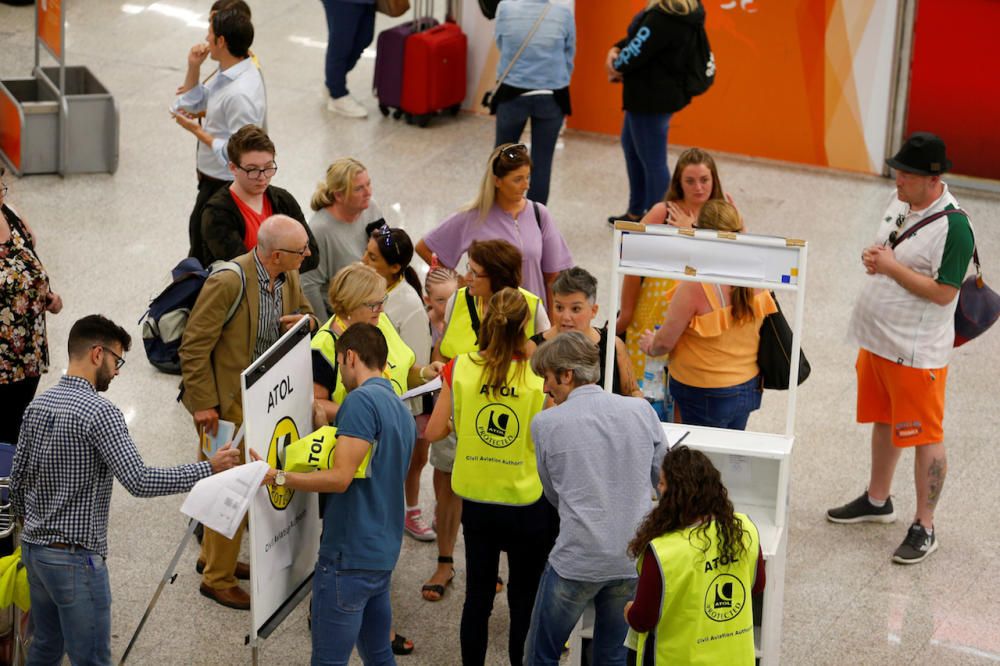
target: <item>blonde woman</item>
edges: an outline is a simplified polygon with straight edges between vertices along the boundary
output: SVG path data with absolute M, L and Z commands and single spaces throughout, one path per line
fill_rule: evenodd
M 654 205 L 641 220 L 643 224 L 668 224 L 691 229 L 705 203 L 710 200 L 725 200 L 732 203 L 732 199 L 724 192 L 715 162 L 710 154 L 698 148 L 692 148 L 683 152 L 678 158 L 665 199 Z M 639 341 L 643 332 L 662 322 L 677 283 L 671 279 L 633 276 L 625 276 L 622 286 L 620 311 L 616 325 L 616 333 L 624 336 L 635 377 L 642 377 L 647 356 L 639 348 Z M 665 403 L 652 403 L 661 420 L 672 421 L 672 409 L 669 400 Z
M 767 290 L 684 281 L 676 290 L 661 327 L 655 334 L 648 329 L 641 337 L 640 346 L 644 353 L 655 355 L 671 353 L 669 389 L 682 423 L 743 430 L 751 412 L 759 408 L 762 393 L 757 362 L 760 328 L 765 316 L 776 311 L 776 304 Z M 725 201 L 711 200 L 702 206 L 697 222 L 697 228 L 739 232 L 744 231 L 741 217 L 733 205 Z
M 705 22 L 705 11 L 699 0 L 652 0 L 645 9 L 633 18 L 625 37 L 609 50 L 605 63 L 609 80 L 622 83 L 624 120 L 621 137 L 629 183 L 629 201 L 626 213 L 609 217 L 608 222 L 613 223 L 619 219 L 637 221 L 658 201 L 664 196 L 670 177 L 667 161 L 668 130 L 672 115 L 687 106 L 691 100 L 684 87 L 686 54 Z
M 442 370 L 443 388 L 424 435 L 432 441 L 443 440 L 453 429 L 457 437 L 457 450 L 451 481 L 452 489 L 461 499 L 466 558 L 466 594 L 460 627 L 461 659 L 464 665 L 484 665 L 488 644 L 489 620 L 493 609 L 500 552 L 507 551 L 510 577 L 507 591 L 510 620 L 508 647 L 510 664 L 521 664 L 538 584 L 558 529 L 558 514 L 543 495 L 529 423 L 544 407 L 543 380 L 532 371 L 526 355 L 529 305 L 519 290 L 507 287 L 493 294 L 485 311 L 477 351 L 459 354 Z
M 547 288 L 559 272 L 575 265 L 569 250 L 547 208 L 542 204 L 530 201 L 526 196 L 531 181 L 532 161 L 524 144 L 502 144 L 491 153 L 478 195 L 468 206 L 446 219 L 416 244 L 416 253 L 430 265 L 435 254 L 442 266 L 458 270 L 458 263 L 473 241 L 504 240 L 516 247 L 522 255 L 521 286 L 544 300 L 547 308 L 551 307 L 551 296 Z
M 382 213 L 372 197 L 372 183 L 366 167 L 356 159 L 348 157 L 336 160 L 327 169 L 325 179 L 318 184 L 310 203 L 314 214 L 308 222 L 319 249 L 318 267 L 302 277 L 303 290 L 321 321 L 333 313 L 326 299 L 330 281 L 340 269 L 360 259 L 363 255 L 372 229 L 381 225 Z

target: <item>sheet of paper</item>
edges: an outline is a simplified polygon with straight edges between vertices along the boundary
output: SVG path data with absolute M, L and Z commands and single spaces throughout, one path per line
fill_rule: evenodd
M 442 385 L 442 381 L 440 376 L 418 387 L 411 389 L 403 394 L 400 398 L 404 401 L 413 398 L 429 393 L 440 390 Z
M 241 465 L 203 479 L 196 483 L 185 499 L 181 507 L 181 512 L 228 538 L 232 538 L 249 507 L 249 502 L 260 485 L 269 468 L 268 464 L 262 460 Z

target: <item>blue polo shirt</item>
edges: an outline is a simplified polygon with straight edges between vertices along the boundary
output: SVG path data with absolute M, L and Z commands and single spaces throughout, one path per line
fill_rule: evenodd
M 327 495 L 319 555 L 338 563 L 339 568 L 390 571 L 395 567 L 400 551 L 405 511 L 404 484 L 416 436 L 415 422 L 409 410 L 396 395 L 389 381 L 383 378 L 372 378 L 346 396 L 336 417 L 337 434 L 365 440 L 373 444 L 370 478 L 353 480 L 345 492 Z

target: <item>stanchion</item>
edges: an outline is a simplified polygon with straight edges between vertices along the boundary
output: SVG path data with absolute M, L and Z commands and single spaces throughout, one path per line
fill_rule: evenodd
M 176 569 L 180 558 L 199 523 L 191 518 L 187 530 L 165 572 L 144 613 L 119 662 L 119 666 L 124 665 L 142 630 L 167 583 L 172 584 L 176 578 Z

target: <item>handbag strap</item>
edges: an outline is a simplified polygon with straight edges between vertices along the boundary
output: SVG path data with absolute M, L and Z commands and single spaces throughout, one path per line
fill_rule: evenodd
M 470 314 L 471 324 L 476 337 L 477 345 L 478 343 L 481 323 L 475 299 L 466 288 L 465 293 L 465 297 L 468 310 Z
M 965 216 L 968 222 L 969 218 L 968 213 L 962 209 L 958 208 L 954 208 L 937 212 L 923 219 L 898 236 L 890 245 L 891 249 L 895 249 L 899 244 L 916 233 L 920 229 L 939 219 L 956 213 Z M 973 237 L 973 261 L 976 268 L 977 277 L 981 278 L 982 275 L 981 266 L 975 241 L 974 234 L 970 225 L 969 230 Z
M 512 68 L 519 58 L 537 31 L 551 7 L 551 3 L 547 3 L 510 62 L 496 82 L 490 93 L 491 96 L 495 94 L 498 89 L 510 72 Z

